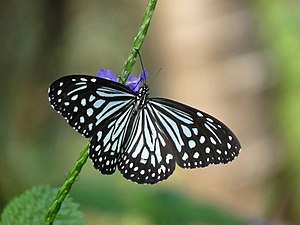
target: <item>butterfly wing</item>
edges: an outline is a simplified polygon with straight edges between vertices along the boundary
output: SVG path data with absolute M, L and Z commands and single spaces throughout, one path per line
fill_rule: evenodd
M 95 168 L 104 174 L 111 174 L 115 171 L 117 160 L 120 154 L 121 148 L 121 142 L 128 123 L 135 96 L 135 93 L 125 86 L 111 81 L 92 76 L 82 75 L 71 75 L 60 78 L 51 85 L 49 89 L 49 100 L 53 108 L 64 117 L 69 124 L 82 135 L 86 137 L 92 137 L 89 150 L 89 156 L 93 163 Z
M 110 120 L 105 121 L 105 122 L 101 128 L 93 137 L 91 141 L 89 153 L 90 159 L 92 160 L 94 168 L 103 174 L 112 174 L 115 172 L 117 163 L 119 162 L 120 154 L 123 150 L 122 145 L 125 133 L 127 129 L 132 113 L 133 106 L 132 104 L 127 106 L 119 113 L 114 115 L 114 117 Z
M 124 177 L 138 183 L 143 184 L 145 183 L 152 184 L 168 178 L 175 170 L 175 160 L 171 151 L 173 146 L 158 123 L 158 119 L 152 110 L 149 104 L 146 104 L 144 108 L 133 112 L 129 124 L 124 140 L 123 148 L 118 166 L 118 168 Z
M 104 124 L 106 122 L 113 118 L 134 101 L 135 93 L 125 86 L 108 80 L 92 76 L 84 75 L 69 75 L 61 78 L 55 81 L 49 88 L 48 93 L 50 103 L 55 110 L 62 115 L 71 126 L 73 128 L 85 137 L 92 137 Z
M 49 89 L 49 100 L 53 108 L 63 116 L 72 127 L 85 137 L 92 137 L 89 154 L 95 168 L 105 175 L 115 173 L 116 165 L 124 177 L 138 183 L 148 183 L 152 184 L 168 178 L 174 172 L 176 162 L 180 167 L 187 168 L 205 167 L 210 164 L 226 163 L 233 160 L 239 153 L 241 147 L 239 141 L 230 129 L 220 121 L 205 113 L 180 103 L 171 100 L 160 98 L 145 98 L 146 102 L 142 104 L 142 108 L 138 108 L 137 95 L 125 86 L 108 80 L 86 75 L 71 75 L 59 79 L 52 84 Z
M 178 165 L 183 168 L 191 168 L 204 167 L 210 164 L 228 163 L 234 159 L 240 152 L 241 146 L 237 138 L 231 130 L 224 124 L 215 118 L 203 112 L 183 104 L 170 100 L 162 98 L 152 98 L 149 103 L 158 119 L 157 121 L 170 141 L 172 146 L 170 148 Z

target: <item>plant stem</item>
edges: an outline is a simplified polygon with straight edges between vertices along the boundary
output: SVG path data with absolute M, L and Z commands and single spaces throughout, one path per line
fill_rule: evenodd
M 44 225 L 52 225 L 55 218 L 57 214 L 60 209 L 63 202 L 65 198 L 69 192 L 72 186 L 80 172 L 83 166 L 86 162 L 88 157 L 88 152 L 89 144 L 87 144 L 85 148 L 82 151 L 77 161 L 72 169 L 69 173 L 63 185 L 59 190 L 51 207 L 49 210 L 45 220 Z
M 72 186 L 80 172 L 82 168 L 87 161 L 88 155 L 89 144 L 87 144 L 81 153 L 77 161 L 72 169 L 69 173 L 64 183 L 58 192 L 53 203 L 48 212 L 45 219 L 44 225 L 52 225 L 55 218 L 65 198 L 70 191 Z M 149 0 L 147 7 L 144 14 L 140 28 L 135 38 L 132 46 L 130 50 L 128 58 L 125 63 L 124 68 L 121 74 L 121 81 L 126 83 L 128 77 L 131 72 L 134 65 L 136 61 L 137 53 L 135 49 L 141 50 L 140 49 L 147 34 L 148 28 L 149 27 L 153 12 L 154 12 L 157 0 Z
M 141 47 L 144 41 L 147 34 L 151 19 L 156 6 L 158 0 L 149 0 L 146 10 L 142 19 L 141 25 L 139 30 L 130 49 L 128 58 L 126 61 L 122 72 L 121 73 L 120 80 L 124 85 L 126 82 L 128 77 L 132 71 L 134 65 L 136 61 L 137 55 L 137 51 L 134 49 L 140 50 Z

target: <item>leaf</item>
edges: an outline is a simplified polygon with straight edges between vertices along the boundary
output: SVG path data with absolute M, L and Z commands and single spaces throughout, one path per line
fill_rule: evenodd
M 58 189 L 47 186 L 38 186 L 26 191 L 19 196 L 16 197 L 10 201 L 3 211 L 0 224 L 3 225 L 15 225 L 19 224 L 26 225 L 39 225 L 43 224 L 46 215 L 57 193 Z M 83 219 L 83 214 L 78 210 L 79 206 L 76 202 L 75 204 L 70 197 L 65 199 L 53 225 L 85 225 L 86 223 Z

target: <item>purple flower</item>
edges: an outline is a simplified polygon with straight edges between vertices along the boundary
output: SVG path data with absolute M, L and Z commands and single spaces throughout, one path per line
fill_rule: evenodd
M 139 77 L 132 76 L 130 75 L 127 80 L 126 85 L 127 86 L 133 91 L 136 92 L 138 92 L 140 88 L 140 83 L 144 81 L 148 76 L 147 70 L 146 72 L 145 70 L 139 74 Z
M 118 78 L 116 76 L 113 72 L 114 71 L 108 70 L 110 69 L 106 70 L 104 69 L 106 68 L 101 68 L 96 74 L 97 77 L 109 80 L 116 82 L 118 82 Z
M 137 92 L 139 91 L 140 87 L 140 83 L 144 81 L 148 76 L 148 72 L 145 70 L 139 74 L 139 77 L 137 77 L 129 75 L 128 80 L 127 78 L 126 86 L 128 86 L 132 91 Z M 96 73 L 97 77 L 105 79 L 116 82 L 120 81 L 119 80 L 115 74 L 110 69 L 106 70 L 103 68 Z

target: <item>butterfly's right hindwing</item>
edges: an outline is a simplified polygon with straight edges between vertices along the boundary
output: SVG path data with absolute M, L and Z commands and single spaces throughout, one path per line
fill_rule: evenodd
M 122 150 L 122 146 L 126 130 L 127 130 L 132 111 L 133 105 L 128 105 L 123 111 L 118 113 L 114 115 L 111 119 L 104 122 L 101 127 L 93 137 L 91 141 L 89 152 L 89 156 L 92 161 L 95 168 L 103 174 L 112 174 L 116 171 L 116 166 L 119 162 L 120 155 Z

